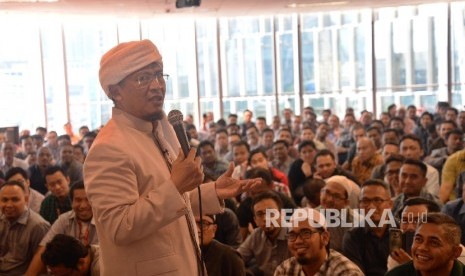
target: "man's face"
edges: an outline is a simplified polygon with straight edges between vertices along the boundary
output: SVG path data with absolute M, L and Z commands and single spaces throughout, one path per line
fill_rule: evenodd
M 373 129 L 367 132 L 367 136 L 371 141 L 372 139 L 373 143 L 377 146 L 381 146 L 382 143 L 381 139 L 381 135 L 377 130 Z
M 327 122 L 329 118 L 330 114 L 328 111 L 323 111 L 322 113 L 323 121 Z
M 370 185 L 371 186 L 366 186 L 362 188 L 360 198 L 360 202 L 359 204 L 361 209 L 365 210 L 365 213 L 367 213 L 371 210 L 375 210 L 371 217 L 371 219 L 376 225 L 381 219 L 384 211 L 392 209 L 392 202 L 389 194 L 387 190 L 380 186 Z
M 388 142 L 397 143 L 399 142 L 399 140 L 395 132 L 391 131 L 387 132 L 384 132 L 382 135 L 382 143 L 385 144 Z
M 56 133 L 51 131 L 47 135 L 47 143 L 51 145 L 57 145 L 57 135 Z
M 406 139 L 401 142 L 400 147 L 400 154 L 406 158 L 414 159 L 415 160 L 420 160 L 423 154 L 423 151 L 417 141 L 410 139 Z
M 237 166 L 238 165 L 242 164 L 247 161 L 249 152 L 247 150 L 246 146 L 242 145 L 238 146 L 234 146 L 233 149 L 233 156 L 234 162 Z
M 364 129 L 362 128 L 357 128 L 359 129 L 355 129 L 352 133 L 354 140 L 357 142 L 360 138 L 365 137 L 366 133 Z
M 9 142 L 5 142 L 4 146 L 3 147 L 3 156 L 5 159 L 6 163 L 12 163 L 14 158 L 15 152 L 15 148 L 14 144 Z
M 445 120 L 457 121 L 455 120 L 457 120 L 457 116 L 454 111 L 450 110 L 448 110 L 446 111 Z
M 252 116 L 252 112 L 248 111 L 244 112 L 244 122 L 248 123 L 251 122 Z
M 462 149 L 463 147 L 463 140 L 462 135 L 454 134 L 450 134 L 446 142 L 447 147 L 451 149 L 453 153 L 454 152 L 455 152 Z
M 451 264 L 460 254 L 461 250 L 460 246 L 450 244 L 446 238 L 448 234 L 442 226 L 430 223 L 424 223 L 419 226 L 415 234 L 412 246 L 412 253 L 413 263 L 416 270 L 419 270 L 422 275 L 433 275 L 439 270 L 443 269 Z
M 192 139 L 198 139 L 198 134 L 196 128 L 191 128 L 188 130 L 187 131 L 189 135 Z
M 400 186 L 402 193 L 409 197 L 418 196 L 420 195 L 421 189 L 426 185 L 427 179 L 423 174 L 423 173 L 419 167 L 411 164 L 403 164 L 400 170 L 399 181 Z
M 318 127 L 317 132 L 317 134 L 316 134 L 319 139 L 322 140 L 326 139 L 327 136 L 329 131 L 329 127 L 327 125 L 323 124 L 322 124 Z
M 335 128 L 339 127 L 339 120 L 337 116 L 333 115 L 331 115 L 328 120 L 328 123 L 331 129 L 335 129 Z
M 259 136 L 258 132 L 255 128 L 251 127 L 252 128 L 247 129 L 246 134 L 249 145 L 254 145 L 258 144 L 259 140 Z
M 273 146 L 273 155 L 277 158 L 281 160 L 285 160 L 288 156 L 288 150 L 286 146 L 282 143 L 278 143 L 274 145 Z
M 383 147 L 382 156 L 385 162 L 392 154 L 398 154 L 399 152 L 399 147 L 397 145 L 391 144 L 387 144 Z
M 344 119 L 344 128 L 349 129 L 355 122 L 355 118 L 351 116 L 346 116 Z
M 84 135 L 90 132 L 89 128 L 87 127 L 83 127 L 79 129 L 79 133 L 80 137 L 84 137 Z
M 30 185 L 30 183 L 29 179 L 26 179 L 19 173 L 16 174 L 10 177 L 7 181 L 16 181 L 21 183 L 26 187 L 24 188 L 28 189 Z
M 254 220 L 257 225 L 257 227 L 261 228 L 267 236 L 273 236 L 276 232 L 278 228 L 277 228 L 272 224 L 274 223 L 270 223 L 269 227 L 266 226 L 266 210 L 268 209 L 277 211 L 279 214 L 279 208 L 276 202 L 272 199 L 267 198 L 262 200 L 258 202 L 253 206 Z M 279 217 L 278 217 L 276 222 L 280 223 Z
M 389 185 L 395 189 L 397 189 L 397 188 L 399 184 L 399 179 L 400 169 L 402 165 L 402 162 L 394 161 L 392 161 L 386 165 L 385 172 L 385 179 L 384 179 Z
M 74 160 L 75 160 L 82 163 L 84 162 L 85 156 L 81 149 L 77 147 L 75 148 L 73 148 L 73 156 Z
M 231 124 L 237 124 L 237 117 L 233 116 L 229 116 L 231 117 L 228 117 L 228 123 Z
M 446 133 L 454 129 L 454 125 L 449 123 L 443 123 L 442 125 L 441 123 L 440 130 L 440 137 L 444 139 L 445 139 L 445 137 Z
M 257 118 L 256 123 L 256 127 L 260 130 L 258 131 L 263 131 L 263 129 L 265 129 L 267 127 L 265 121 L 261 119 L 259 121 Z
M 330 155 L 324 155 L 316 158 L 316 170 L 317 174 L 321 176 L 324 179 L 329 178 L 334 172 L 336 168 L 336 165 L 335 160 L 332 159 Z
M 390 128 L 396 129 L 403 130 L 404 128 L 403 122 L 399 120 L 392 120 L 390 124 Z
M 91 146 L 95 139 L 94 137 L 85 137 L 83 140 L 84 144 L 87 149 L 88 150 L 89 150 Z
M 263 145 L 264 147 L 268 149 L 269 148 L 272 146 L 274 139 L 274 133 L 271 131 L 267 131 L 265 132 L 264 132 L 262 137 Z
M 23 151 L 24 153 L 28 153 L 34 150 L 33 145 L 32 138 L 26 138 L 21 141 L 22 152 Z
M 408 116 L 410 119 L 414 119 L 416 115 L 416 110 L 417 112 L 416 108 L 411 107 L 407 109 Z
M 329 233 L 325 231 L 326 232 L 321 232 L 314 228 L 309 225 L 308 219 L 303 221 L 299 221 L 298 226 L 290 228 L 289 234 L 301 234 L 293 241 L 288 240 L 288 248 L 291 253 L 297 260 L 301 264 L 310 264 L 318 262 L 326 253 L 325 247 L 329 242 Z M 310 236 L 304 240 L 300 235 L 306 232 L 306 234 Z
M 222 149 L 226 149 L 228 146 L 228 137 L 226 133 L 222 132 L 218 133 L 217 133 L 215 137 L 216 137 L 216 143 L 218 147 Z
M 269 169 L 267 160 L 263 154 L 259 152 L 259 153 L 254 154 L 251 158 L 250 162 L 250 166 L 253 168 L 258 168 L 256 167 L 262 168 L 267 170 Z
M 115 102 L 116 107 L 142 120 L 151 121 L 162 118 L 164 100 L 166 92 L 166 84 L 163 77 L 156 77 L 147 85 L 139 85 L 140 80 L 148 79 L 156 75 L 159 76 L 163 74 L 163 65 L 161 61 L 155 62 L 129 75 L 119 84 L 110 87 L 110 91 L 112 98 Z
M 24 192 L 19 186 L 14 185 L 10 186 L 6 186 L 0 190 L 0 208 L 5 217 L 11 222 L 15 221 L 25 212 L 25 208 L 27 203 L 26 197 Z
M 420 118 L 420 123 L 422 127 L 426 129 L 432 122 L 431 117 L 429 115 L 425 115 Z
M 347 207 L 348 203 L 347 191 L 342 185 L 336 182 L 328 182 L 322 189 L 320 193 L 320 203 L 323 208 L 328 209 L 334 209 L 341 210 Z
M 458 116 L 457 119 L 457 124 L 463 129 L 461 130 L 465 130 L 464 128 L 465 126 L 465 111 L 461 111 Z
M 75 189 L 73 193 L 72 209 L 73 209 L 75 213 L 77 218 L 82 221 L 86 221 L 86 222 L 91 220 L 93 216 L 92 209 L 87 197 L 84 189 Z
M 44 147 L 40 148 L 37 154 L 37 161 L 39 166 L 44 167 L 49 166 L 51 163 L 52 159 L 52 155 L 50 151 L 47 147 Z
M 360 139 L 357 143 L 357 154 L 361 161 L 363 162 L 369 160 L 374 154 L 376 150 L 376 149 L 373 144 L 372 141 L 366 138 L 362 138 L 364 139 Z
M 280 125 L 280 117 L 278 116 L 274 116 L 276 117 L 273 117 L 272 125 L 273 129 L 279 129 Z
M 200 156 L 202 160 L 202 163 L 209 164 L 214 163 L 216 160 L 216 153 L 214 149 L 214 148 L 209 145 L 206 145 L 200 148 Z
M 72 162 L 74 159 L 73 151 L 73 147 L 71 146 L 63 146 L 60 151 L 60 156 L 62 163 L 68 164 Z
M 302 128 L 301 127 L 302 120 L 300 116 L 295 116 L 293 120 L 293 129 L 294 131 L 298 131 Z
M 315 156 L 316 155 L 316 151 L 312 146 L 308 145 L 303 147 L 302 147 L 299 153 L 301 159 L 305 162 L 309 164 L 312 164 Z
M 301 139 L 302 141 L 309 140 L 309 141 L 314 139 L 315 136 L 312 130 L 307 128 L 305 129 L 303 129 L 301 133 Z
M 400 228 L 404 233 L 407 232 L 416 232 L 417 222 L 426 216 L 428 211 L 426 205 L 413 205 L 411 206 L 406 206 L 403 210 L 401 215 L 401 219 Z
M 60 171 L 58 171 L 53 174 L 48 175 L 45 177 L 46 181 L 46 185 L 48 189 L 55 197 L 60 198 L 64 198 L 68 196 L 69 188 L 69 177 L 65 177 Z
M 388 114 L 381 114 L 380 119 L 382 122 L 385 128 L 386 127 L 389 125 L 390 118 Z
M 217 228 L 217 226 L 211 217 L 207 216 L 203 216 L 202 219 L 202 227 L 204 228 L 201 228 L 201 224 L 200 222 L 201 220 L 199 216 L 196 216 L 195 219 L 197 226 L 198 236 L 200 240 L 201 236 L 201 232 L 203 232 L 203 239 L 201 242 L 202 245 L 207 245 L 211 243 L 211 242 L 214 238 Z
M 292 138 L 292 136 L 290 132 L 286 130 L 281 130 L 283 131 L 280 131 L 278 139 L 280 140 L 284 140 L 290 145 L 294 144 L 293 143 Z

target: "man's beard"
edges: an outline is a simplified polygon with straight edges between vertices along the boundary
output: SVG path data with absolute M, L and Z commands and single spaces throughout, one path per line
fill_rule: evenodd
M 297 262 L 302 265 L 307 265 L 311 263 L 311 262 L 310 258 L 304 256 L 300 256 L 296 258 Z
M 161 120 L 163 117 L 163 112 L 158 112 L 156 113 L 151 115 L 151 121 Z

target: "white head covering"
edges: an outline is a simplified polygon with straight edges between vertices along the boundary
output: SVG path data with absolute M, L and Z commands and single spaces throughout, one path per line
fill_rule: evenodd
M 100 63 L 99 77 L 100 83 L 107 96 L 109 96 L 109 85 L 116 84 L 132 73 L 154 62 L 161 62 L 162 58 L 156 46 L 149 40 L 143 40 L 141 41 L 134 41 L 122 43 L 119 44 L 110 50 L 102 56 Z
M 325 180 L 326 183 L 333 182 L 337 183 L 343 186 L 343 188 L 347 191 L 347 195 L 350 195 L 352 191 L 352 188 L 349 182 L 350 181 L 347 177 L 339 175 L 335 175 L 326 179 Z

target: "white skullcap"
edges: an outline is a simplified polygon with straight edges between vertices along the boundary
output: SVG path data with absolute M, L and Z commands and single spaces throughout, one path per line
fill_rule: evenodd
M 347 195 L 350 195 L 352 191 L 352 188 L 349 182 L 350 181 L 347 177 L 339 175 L 335 175 L 326 179 L 325 180 L 326 183 L 333 182 L 337 183 L 343 186 L 343 188 L 347 191 Z
M 107 96 L 109 96 L 109 86 L 116 84 L 132 73 L 154 62 L 161 62 L 162 58 L 156 46 L 149 40 L 143 40 L 141 41 L 134 41 L 122 43 L 119 44 L 110 50 L 102 56 L 100 63 L 99 77 L 100 83 Z
M 305 208 L 301 208 L 295 209 L 293 214 L 290 219 L 290 224 L 291 222 L 292 226 L 294 221 L 308 221 L 310 225 L 311 226 L 315 228 L 321 227 L 326 230 L 327 226 L 325 218 L 323 214 L 322 214 L 317 210 L 312 208 L 306 207 Z

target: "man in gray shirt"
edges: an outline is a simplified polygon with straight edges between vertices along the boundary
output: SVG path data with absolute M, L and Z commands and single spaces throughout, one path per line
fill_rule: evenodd
M 256 275 L 265 275 L 263 276 L 273 275 L 276 268 L 283 261 L 290 257 L 288 249 L 286 236 L 287 232 L 287 228 L 275 227 L 272 222 L 267 228 L 266 221 L 267 208 L 273 210 L 280 212 L 282 204 L 281 199 L 274 193 L 268 192 L 264 192 L 257 195 L 253 200 L 252 207 L 254 215 L 254 219 L 258 227 L 247 238 L 238 249 L 248 269 L 252 271 Z M 275 220 L 280 225 L 280 218 Z
M 0 275 L 23 275 L 25 272 L 40 242 L 50 227 L 49 223 L 33 211 L 27 208 L 27 198 L 24 185 L 16 181 L 10 181 L 4 183 L 0 188 L 0 206 L 1 210 L 0 223 Z

